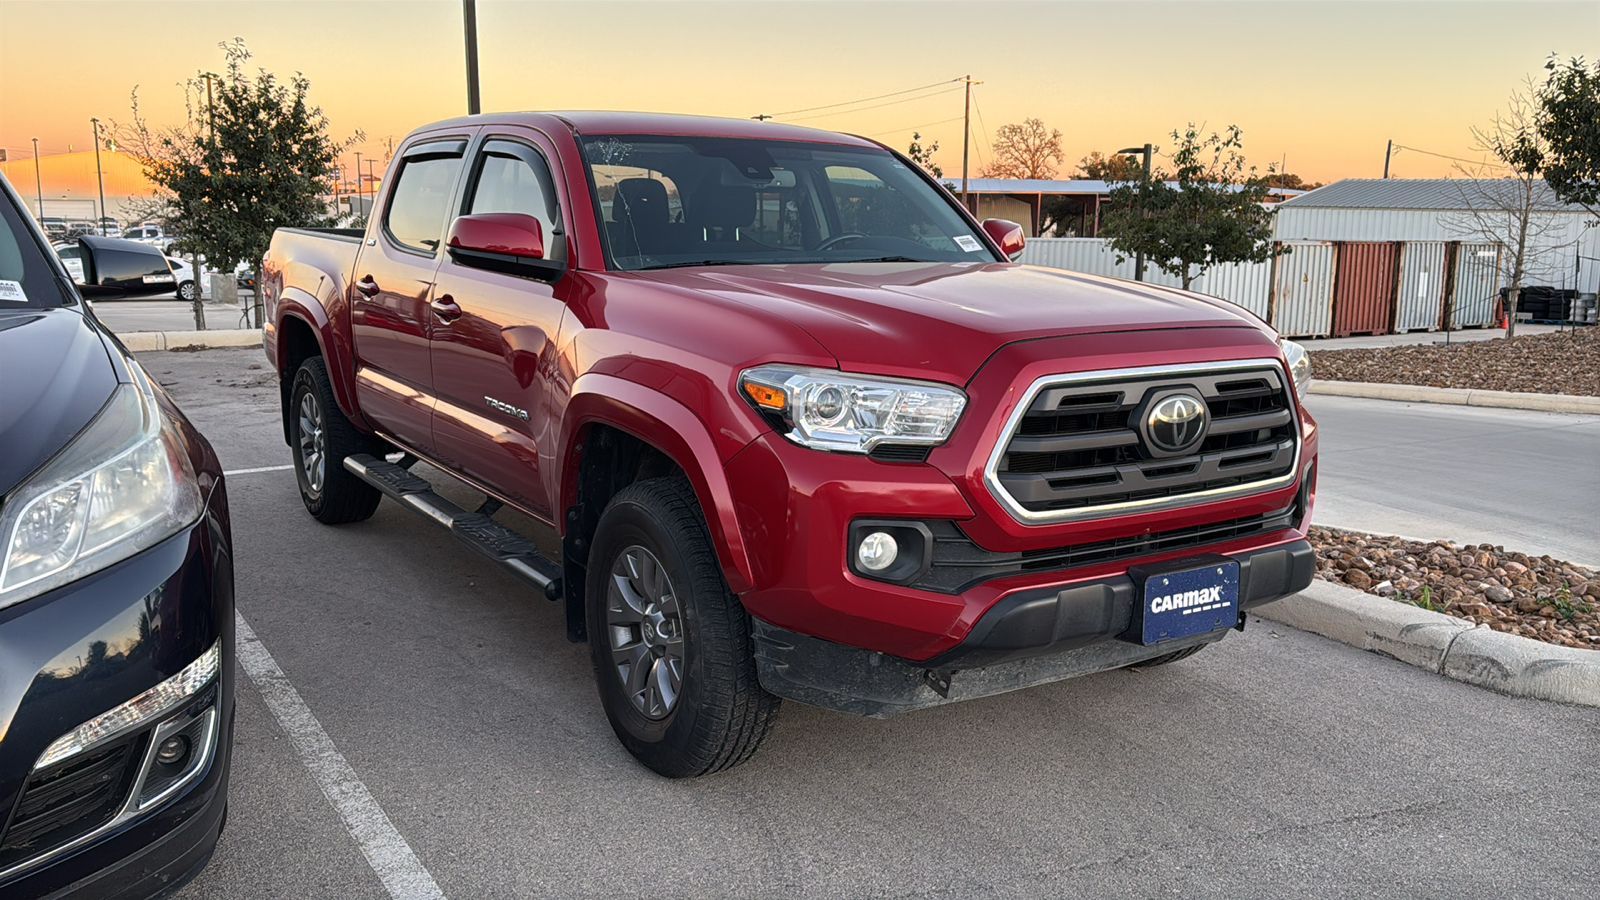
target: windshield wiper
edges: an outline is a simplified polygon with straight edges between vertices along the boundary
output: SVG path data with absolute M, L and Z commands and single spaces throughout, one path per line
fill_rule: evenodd
M 712 259 L 681 262 L 667 263 L 642 267 L 638 271 L 705 266 L 721 266 L 755 264 L 745 260 Z
M 869 263 L 890 262 L 934 262 L 931 260 L 919 259 L 905 256 L 889 256 L 836 260 L 830 260 L 830 262 L 849 263 L 860 263 L 865 262 Z

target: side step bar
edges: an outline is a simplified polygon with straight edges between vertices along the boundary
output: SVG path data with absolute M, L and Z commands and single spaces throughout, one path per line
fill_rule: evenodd
M 469 512 L 435 493 L 429 482 L 400 466 L 367 454 L 357 454 L 344 459 L 345 468 L 389 497 L 447 529 L 461 541 L 522 579 L 542 590 L 546 598 L 552 601 L 559 599 L 562 593 L 561 567 L 540 553 L 532 542 L 480 512 Z

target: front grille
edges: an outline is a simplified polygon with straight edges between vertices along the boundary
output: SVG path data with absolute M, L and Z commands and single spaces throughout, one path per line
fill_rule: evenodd
M 987 474 L 997 497 L 1022 521 L 1060 521 L 1100 514 L 1181 507 L 1189 496 L 1210 492 L 1241 493 L 1285 485 L 1292 480 L 1299 436 L 1289 384 L 1280 367 L 1268 360 L 1181 369 L 1129 370 L 1046 379 L 1035 384 Z M 1175 389 L 1187 389 L 1200 397 L 1210 416 L 1205 438 L 1182 455 L 1164 456 L 1150 448 L 1139 427 L 1148 407 Z
M 111 746 L 91 750 L 31 776 L 26 784 L 0 842 L 0 871 L 86 834 L 111 820 L 124 805 L 143 755 L 143 736 Z
M 1301 517 L 1301 498 L 1297 498 L 1289 507 L 1266 513 L 1223 520 L 1200 525 L 1067 546 L 1012 552 L 989 551 L 978 546 L 953 522 L 947 520 L 929 521 L 934 538 L 929 569 L 910 586 L 946 593 L 960 593 L 980 583 L 999 578 L 1045 571 L 1056 571 L 1218 544 L 1231 540 L 1292 528 Z

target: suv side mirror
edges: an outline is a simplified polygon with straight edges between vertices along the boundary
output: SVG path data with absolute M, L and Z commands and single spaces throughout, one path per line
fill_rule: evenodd
M 560 262 L 546 260 L 542 224 L 533 216 L 520 213 L 483 213 L 458 217 L 452 223 L 446 238 L 446 247 L 454 261 L 462 265 L 553 281 L 558 279 L 564 268 Z
M 1015 261 L 1020 257 L 1025 244 L 1023 227 L 1013 221 L 1000 219 L 986 219 L 981 224 L 982 229 L 1000 248 L 1002 253 L 1010 260 Z
M 121 239 L 85 235 L 79 237 L 83 272 L 82 283 L 78 285 L 80 294 L 87 298 L 105 298 L 146 295 L 169 292 L 174 289 L 175 280 L 165 257 L 157 247 Z

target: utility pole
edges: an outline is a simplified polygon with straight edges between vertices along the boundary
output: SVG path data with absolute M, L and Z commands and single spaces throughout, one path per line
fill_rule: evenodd
M 362 164 L 361 160 L 362 154 L 359 152 L 355 153 L 357 163 L 356 170 L 356 181 L 358 205 L 362 207 L 362 216 L 366 215 L 362 181 Z
M 43 214 L 42 181 L 40 173 L 40 169 L 38 145 L 38 138 L 32 138 L 36 175 L 36 186 L 38 207 L 37 210 L 37 218 L 42 220 Z
M 477 51 L 475 0 L 463 0 L 464 24 L 467 73 L 468 105 L 468 115 L 479 115 L 481 111 Z
M 1387 143 L 1384 166 L 1383 176 L 1384 180 L 1389 178 L 1390 162 L 1390 158 L 1392 154 L 1393 145 L 1392 138 Z
M 367 163 L 368 169 L 368 180 L 371 184 L 373 188 L 372 195 L 374 205 L 375 205 L 377 184 L 372 169 L 376 162 L 374 159 L 368 159 Z
M 971 88 L 973 81 L 969 73 L 962 79 L 965 84 L 965 98 L 963 124 L 962 187 L 961 191 L 963 207 L 968 207 L 969 154 L 970 150 L 970 130 Z
M 99 201 L 100 211 L 96 218 L 96 234 L 103 235 L 103 225 L 101 221 L 106 215 L 103 184 L 103 172 L 101 167 L 100 142 L 97 118 L 90 118 L 94 128 L 94 137 L 98 184 L 99 182 Z

